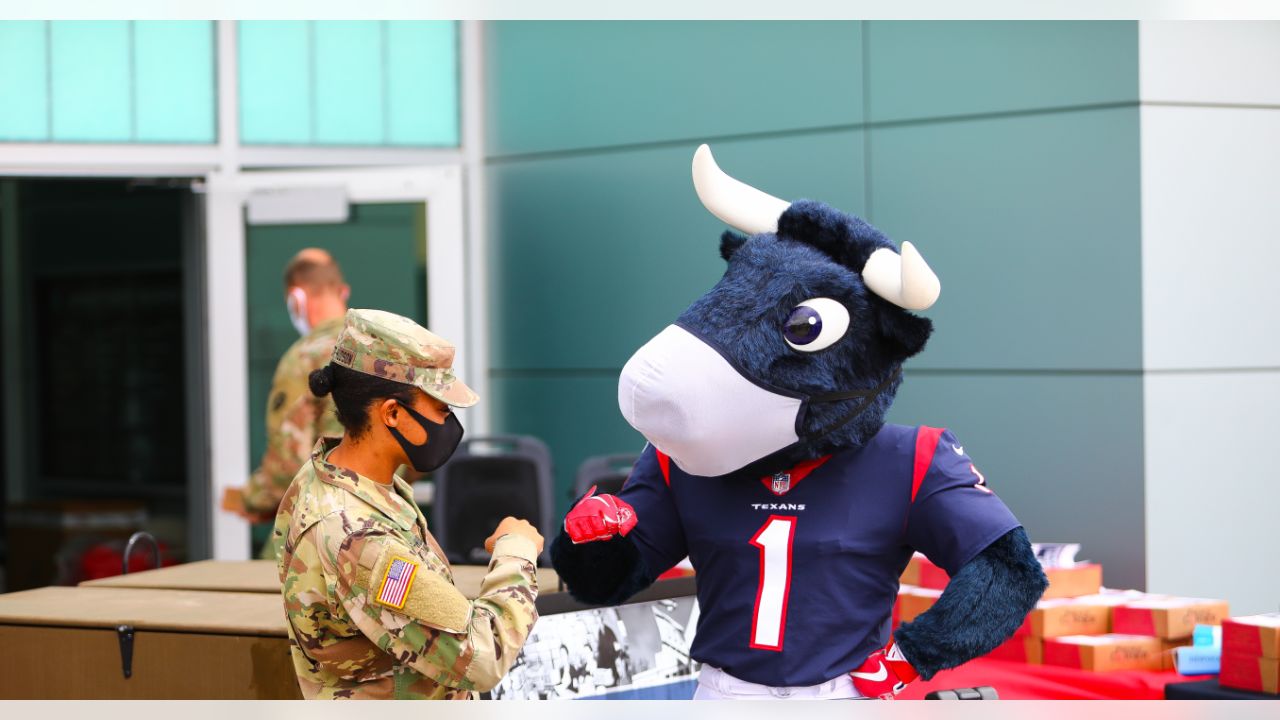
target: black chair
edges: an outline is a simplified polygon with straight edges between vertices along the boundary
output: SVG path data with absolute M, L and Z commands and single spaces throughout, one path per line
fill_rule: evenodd
M 631 471 L 632 467 L 638 458 L 637 454 L 616 454 L 595 456 L 585 459 L 578 468 L 573 489 L 573 499 L 580 497 L 586 493 L 593 485 L 597 486 L 596 494 L 617 494 L 622 488 Z
M 491 556 L 484 550 L 484 541 L 507 515 L 528 520 L 541 532 L 549 545 L 555 527 L 551 454 L 546 444 L 534 437 L 512 435 L 464 439 L 448 462 L 434 473 L 435 492 L 432 510 L 432 531 L 451 563 L 486 564 Z

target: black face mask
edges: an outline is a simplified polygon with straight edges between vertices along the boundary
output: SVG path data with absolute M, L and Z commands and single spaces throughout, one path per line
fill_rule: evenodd
M 427 434 L 427 441 L 420 445 L 411 444 L 394 426 L 387 428 L 405 452 L 412 466 L 416 471 L 425 473 L 433 471 L 442 465 L 452 456 L 464 434 L 464 429 L 454 413 L 450 412 L 443 424 L 433 422 L 410 407 L 402 403 L 397 403 L 420 424 Z

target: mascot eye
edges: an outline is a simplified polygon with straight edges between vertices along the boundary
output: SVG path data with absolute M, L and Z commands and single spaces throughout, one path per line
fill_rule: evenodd
M 831 346 L 843 336 L 848 328 L 850 320 L 848 312 L 842 304 L 829 298 L 814 298 L 801 303 L 793 309 L 787 320 L 783 330 L 784 339 L 793 349 L 805 352 L 814 352 Z

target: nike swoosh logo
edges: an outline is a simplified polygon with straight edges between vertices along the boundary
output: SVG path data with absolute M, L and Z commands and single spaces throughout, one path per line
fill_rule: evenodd
M 954 452 L 958 455 L 963 455 L 964 451 L 963 446 L 959 446 L 953 445 L 952 448 Z
M 873 682 L 879 682 L 885 680 L 888 676 L 887 669 L 882 662 L 877 673 L 863 673 L 854 671 L 850 673 L 853 677 Z

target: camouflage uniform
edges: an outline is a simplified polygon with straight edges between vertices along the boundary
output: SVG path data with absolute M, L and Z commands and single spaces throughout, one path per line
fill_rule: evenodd
M 318 325 L 308 334 L 294 343 L 281 358 L 277 366 L 268 398 L 266 421 L 268 444 L 258 468 L 250 477 L 244 495 L 244 503 L 247 510 L 262 513 L 275 511 L 293 478 L 306 463 L 318 438 L 342 436 L 343 430 L 336 417 L 331 397 L 317 398 L 309 390 L 308 379 L 311 372 L 327 364 L 343 325 L 343 318 L 335 318 Z M 279 550 L 278 543 L 269 542 L 264 545 L 260 557 L 276 560 Z
M 294 480 L 281 504 L 273 534 L 284 544 L 278 563 L 294 665 L 305 698 L 369 698 L 469 699 L 493 687 L 513 664 L 536 620 L 535 544 L 523 536 L 505 535 L 499 539 L 478 599 L 470 602 L 454 587 L 450 568 L 413 499 L 410 486 L 397 476 L 388 486 L 327 462 L 327 455 L 340 441 L 324 438 Z M 450 374 L 443 384 L 438 368 L 421 365 L 426 355 L 438 366 L 452 361 L 453 347 L 410 322 L 409 332 L 398 333 L 385 312 L 352 310 L 334 352 L 334 362 L 404 379 L 449 403 L 475 402 L 475 394 Z M 397 579 L 402 592 L 390 592 Z

